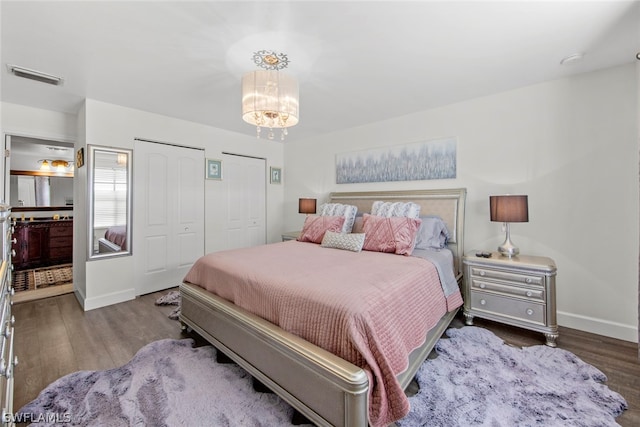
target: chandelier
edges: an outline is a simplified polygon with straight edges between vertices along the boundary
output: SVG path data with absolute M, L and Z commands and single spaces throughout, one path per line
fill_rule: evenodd
M 262 50 L 253 53 L 253 62 L 262 69 L 244 74 L 242 81 L 242 117 L 245 122 L 256 126 L 257 138 L 260 138 L 262 128 L 268 128 L 268 139 L 273 140 L 275 136 L 274 129 L 281 129 L 281 141 L 288 133 L 287 128 L 296 125 L 299 120 L 299 91 L 296 79 L 280 71 L 288 66 L 289 61 L 287 55 L 266 50 Z

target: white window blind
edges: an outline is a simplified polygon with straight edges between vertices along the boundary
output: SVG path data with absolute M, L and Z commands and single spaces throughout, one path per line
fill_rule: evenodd
M 127 216 L 127 168 L 95 167 L 94 172 L 94 227 L 108 227 L 118 225 L 125 225 Z

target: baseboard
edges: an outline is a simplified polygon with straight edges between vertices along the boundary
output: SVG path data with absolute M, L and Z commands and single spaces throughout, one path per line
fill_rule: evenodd
M 74 293 L 78 301 L 83 309 L 84 311 L 85 301 L 85 295 L 83 291 L 79 288 L 78 287 L 74 287 Z
M 626 325 L 601 319 L 578 315 L 571 313 L 561 312 L 557 312 L 558 325 L 566 327 L 623 340 L 638 343 L 638 330 L 637 326 Z
M 135 299 L 135 290 L 134 288 L 123 291 L 115 292 L 108 294 L 102 295 L 98 297 L 92 298 L 85 298 L 82 304 L 85 312 L 94 309 L 111 305 Z

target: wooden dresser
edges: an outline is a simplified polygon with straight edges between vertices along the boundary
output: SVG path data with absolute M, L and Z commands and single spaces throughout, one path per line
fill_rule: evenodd
M 8 205 L 0 204 L 0 227 L 2 231 L 1 247 L 2 261 L 0 268 L 1 285 L 0 290 L 0 339 L 1 343 L 0 354 L 0 403 L 2 410 L 2 417 L 0 421 L 1 426 L 13 425 L 13 401 L 14 369 L 18 362 L 17 358 L 14 353 L 14 326 L 15 320 L 11 312 L 14 291 L 12 287 L 11 244 L 12 227 L 10 221 L 10 209 Z
M 15 224 L 13 248 L 15 252 L 13 262 L 15 269 L 20 270 L 69 263 L 73 260 L 73 220 L 35 220 L 33 221 L 17 221 Z

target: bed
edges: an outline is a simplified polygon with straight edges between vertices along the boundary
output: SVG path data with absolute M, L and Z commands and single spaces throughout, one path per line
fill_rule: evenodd
M 337 355 L 337 350 L 328 351 L 275 324 L 232 303 L 227 299 L 210 292 L 185 280 L 180 287 L 182 302 L 180 320 L 184 326 L 194 330 L 294 407 L 316 425 L 364 426 L 368 424 L 370 410 L 378 405 L 369 401 L 370 394 L 380 385 L 370 372 Z M 374 200 L 413 202 L 420 205 L 421 213 L 439 216 L 446 224 L 450 234 L 447 245 L 453 256 L 454 275 L 458 286 L 461 282 L 461 258 L 463 253 L 465 189 L 446 189 L 385 192 L 332 193 L 328 202 L 355 205 L 361 213 L 369 211 Z M 445 311 L 425 334 L 403 362 L 403 369 L 396 376 L 398 386 L 404 389 L 411 381 L 415 373 L 455 315 L 457 310 Z M 271 249 L 284 251 L 287 245 L 305 245 L 299 242 L 285 242 L 271 245 Z
M 98 252 L 102 254 L 103 253 L 112 253 L 117 252 L 126 251 L 126 226 L 113 226 L 106 229 L 104 237 L 98 238 Z

